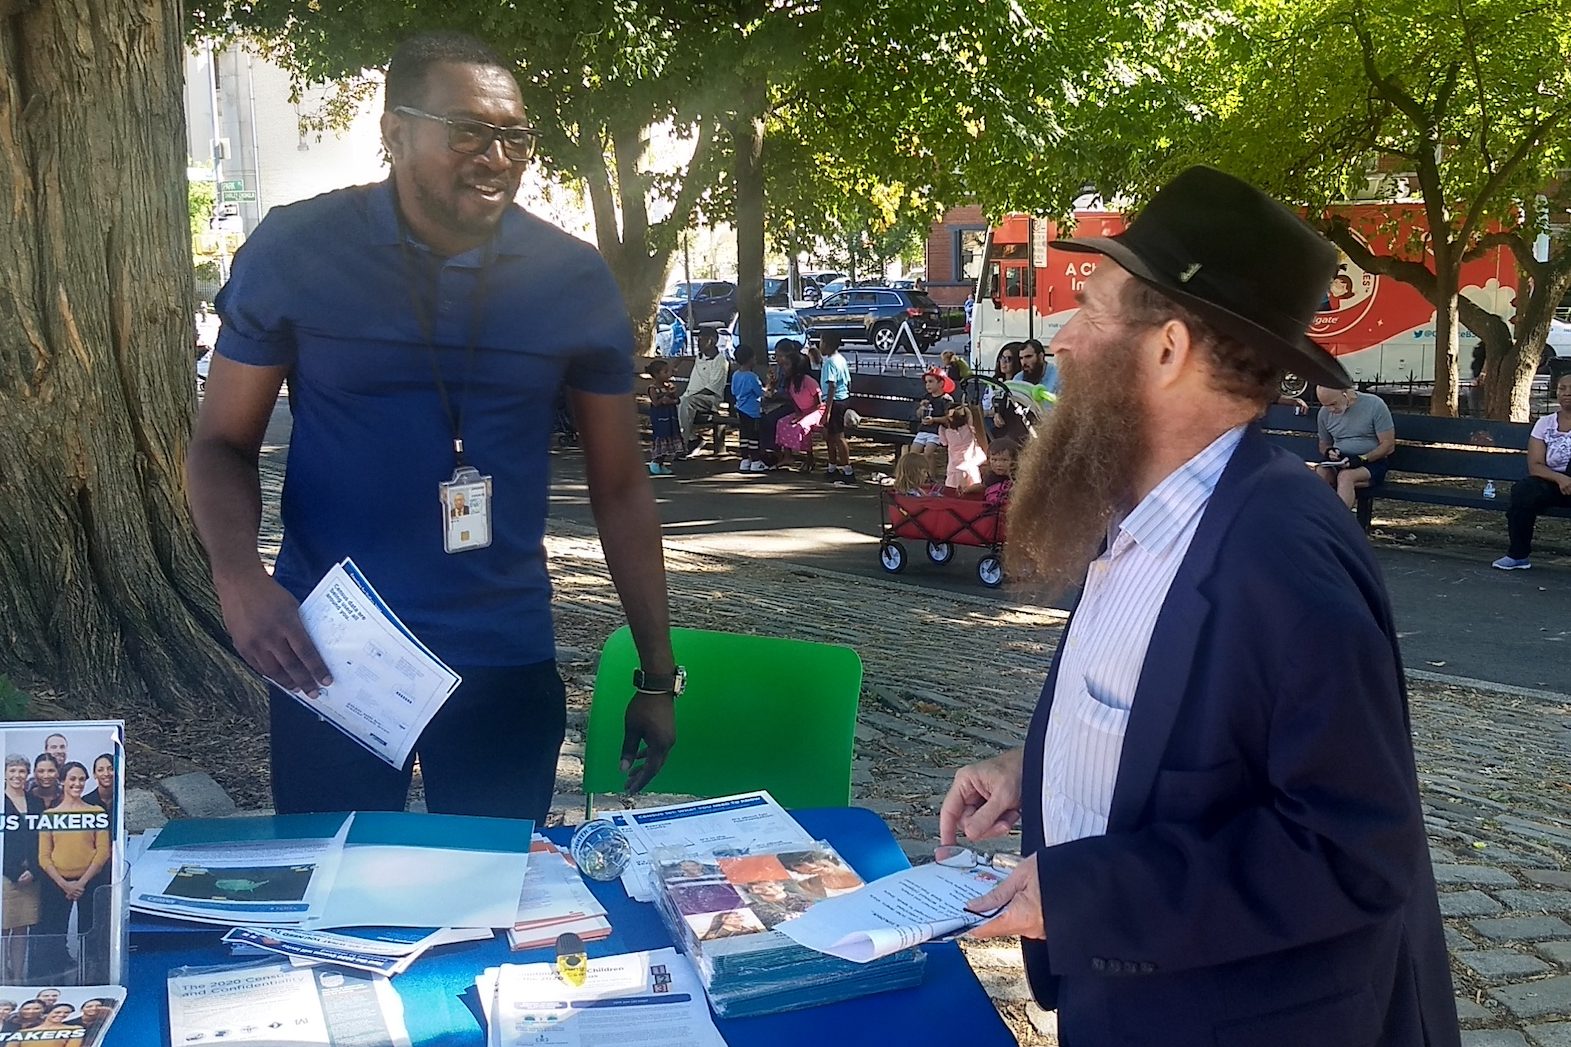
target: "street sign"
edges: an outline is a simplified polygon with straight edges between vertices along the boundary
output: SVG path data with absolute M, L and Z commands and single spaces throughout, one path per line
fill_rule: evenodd
M 252 190 L 227 190 L 223 193 L 222 202 L 255 202 L 257 198 L 256 192 Z
M 1049 224 L 1046 220 L 1038 218 L 1031 220 L 1031 242 L 1032 264 L 1034 268 L 1040 269 L 1046 268 L 1049 236 Z
M 244 191 L 245 185 L 244 180 L 225 180 L 219 182 L 219 190 L 224 193 L 239 192 Z

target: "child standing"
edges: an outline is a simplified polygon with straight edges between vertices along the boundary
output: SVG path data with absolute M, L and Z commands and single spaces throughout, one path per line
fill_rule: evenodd
M 982 424 L 981 411 L 975 404 L 955 407 L 945 418 L 945 424 L 939 429 L 941 439 L 947 450 L 947 468 L 944 487 L 958 492 L 981 483 L 981 468 L 986 460 L 986 448 L 980 441 L 986 439 Z
M 686 452 L 686 445 L 681 435 L 678 414 L 679 392 L 672 378 L 671 366 L 668 360 L 657 358 L 648 364 L 647 373 L 651 381 L 647 391 L 649 397 L 652 438 L 648 468 L 651 475 L 670 475 L 673 471 L 670 466 L 673 459 Z
M 744 473 L 768 471 L 769 467 L 762 459 L 759 450 L 759 431 L 762 409 L 763 385 L 753 369 L 756 352 L 752 346 L 739 343 L 732 352 L 735 369 L 731 379 L 731 398 L 739 420 L 741 462 L 738 470 Z

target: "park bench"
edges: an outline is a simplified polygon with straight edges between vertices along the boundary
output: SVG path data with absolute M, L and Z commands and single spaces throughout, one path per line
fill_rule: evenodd
M 852 375 L 848 409 L 856 412 L 863 421 L 851 432 L 856 438 L 891 447 L 896 460 L 902 449 L 912 443 L 915 433 L 911 425 L 916 416 L 917 404 L 926 394 L 921 375 L 898 375 L 857 372 Z
M 1509 504 L 1509 488 L 1498 488 L 1495 498 L 1484 497 L 1482 487 L 1485 482 L 1513 483 L 1526 476 L 1526 451 L 1530 424 L 1471 418 L 1446 418 L 1409 414 L 1393 414 L 1398 447 L 1390 457 L 1389 473 L 1384 483 L 1359 491 L 1356 504 L 1357 517 L 1362 527 L 1369 528 L 1375 498 L 1504 512 Z M 1298 416 L 1291 407 L 1277 405 L 1270 407 L 1262 425 L 1269 439 L 1307 461 L 1318 459 L 1317 408 Z M 1571 519 L 1571 508 L 1546 510 L 1543 515 Z
M 710 434 L 710 444 L 716 456 L 724 452 L 726 431 L 737 426 L 737 417 L 727 389 L 724 397 L 713 411 L 699 411 L 695 417 L 695 427 Z M 665 357 L 671 364 L 673 380 L 679 389 L 684 392 L 697 357 L 693 356 Z M 640 384 L 637 397 L 638 410 L 641 415 L 648 416 L 650 406 L 644 392 L 644 385 Z M 642 357 L 635 361 L 636 374 L 644 374 L 648 364 L 655 357 Z

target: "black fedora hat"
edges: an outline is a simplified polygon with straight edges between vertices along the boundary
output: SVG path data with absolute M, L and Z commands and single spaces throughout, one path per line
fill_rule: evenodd
M 1337 269 L 1337 250 L 1283 205 L 1240 179 L 1210 167 L 1194 165 L 1160 190 L 1121 235 L 1056 240 L 1053 245 L 1061 250 L 1104 253 L 1137 278 L 1195 310 L 1223 332 L 1259 349 L 1286 370 L 1328 386 L 1345 389 L 1353 384 L 1344 367 L 1332 354 L 1305 335 Z

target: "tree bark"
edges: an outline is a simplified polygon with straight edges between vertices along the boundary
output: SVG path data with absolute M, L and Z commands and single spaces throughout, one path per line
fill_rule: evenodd
M 734 162 L 738 256 L 738 287 L 737 298 L 739 342 L 753 347 L 760 355 L 766 352 L 766 324 L 763 299 L 765 186 L 762 152 L 764 137 L 764 116 L 767 103 L 767 83 L 754 73 L 741 84 L 738 110 L 733 120 Z
M 184 506 L 184 452 L 194 412 L 192 273 L 186 199 L 180 7 L 170 0 L 38 0 L 0 22 L 0 257 L 0 567 L 0 671 L 25 686 L 52 688 L 109 703 L 146 697 L 173 709 L 214 703 L 260 709 L 263 690 L 228 651 L 204 557 Z

